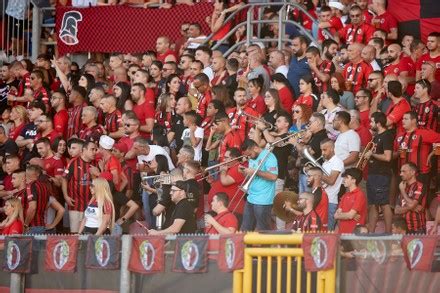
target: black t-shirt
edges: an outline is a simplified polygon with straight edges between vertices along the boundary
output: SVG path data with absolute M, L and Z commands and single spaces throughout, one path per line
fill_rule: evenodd
M 384 154 L 384 151 L 387 150 L 393 151 L 393 146 L 394 138 L 393 131 L 387 130 L 382 133 L 378 134 L 374 137 L 373 141 L 376 145 L 376 149 L 375 154 Z M 371 157 L 368 163 L 368 174 L 386 175 L 390 175 L 391 171 L 392 163 L 388 162 L 381 161 Z
M 183 118 L 181 115 L 177 115 L 177 113 L 173 118 L 171 130 L 171 132 L 174 132 L 175 134 L 174 138 L 176 142 L 176 150 L 178 151 L 182 147 L 183 143 L 182 139 L 181 139 L 183 131 L 184 131 L 185 127 L 183 124 Z
M 279 144 L 274 148 L 273 153 L 277 159 L 278 165 L 278 178 L 284 180 L 286 177 L 288 161 L 288 156 L 291 154 L 293 146 L 285 140 Z M 276 140 L 288 136 L 288 132 L 278 137 L 274 139 Z
M 31 122 L 27 124 L 26 124 L 20 133 L 20 137 L 21 136 L 25 139 L 33 139 L 36 137 L 37 133 L 37 129 L 36 125 L 32 122 Z
M 276 110 L 271 110 L 273 111 L 267 112 L 264 114 L 263 114 L 262 118 L 266 121 L 273 125 L 275 125 L 276 120 L 278 116 L 278 111 Z
M 186 195 L 189 202 L 193 205 L 194 209 L 198 208 L 200 195 L 201 195 L 200 188 L 199 184 L 198 184 L 197 180 L 193 179 L 189 179 L 185 181 L 187 182 L 189 187 L 187 191 L 186 190 Z
M 322 129 L 322 130 L 312 135 L 312 136 L 308 144 L 313 151 L 314 153 L 311 155 L 316 159 L 318 159 L 321 155 L 320 142 L 328 138 L 327 133 L 325 129 Z M 308 162 L 308 160 L 304 158 L 301 160 L 302 164 L 303 165 Z
M 7 140 L 4 144 L 0 144 L 0 157 L 5 157 L 5 155 L 14 155 L 18 154 L 19 149 L 15 142 L 16 141 L 10 140 L 12 139 L 7 139 Z
M 186 199 L 183 199 L 177 203 L 171 218 L 171 223 L 172 223 L 177 219 L 181 219 L 185 220 L 185 222 L 178 234 L 187 233 L 195 233 L 197 229 L 197 227 L 195 217 L 194 209 L 191 203 Z
M 163 224 L 163 229 L 165 229 L 169 227 L 172 223 L 171 215 L 172 215 L 175 208 L 175 206 L 171 199 L 171 195 L 170 191 L 171 189 L 171 185 L 167 185 L 163 184 L 162 187 L 162 193 L 159 199 L 158 198 L 158 203 L 165 207 L 165 220 Z

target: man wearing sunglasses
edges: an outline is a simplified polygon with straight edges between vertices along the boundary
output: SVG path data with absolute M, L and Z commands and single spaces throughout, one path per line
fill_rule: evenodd
M 185 233 L 195 233 L 197 228 L 196 223 L 193 205 L 188 201 L 187 196 L 187 190 L 189 190 L 189 185 L 184 181 L 177 181 L 171 188 L 170 192 L 171 194 L 171 199 L 175 205 L 175 208 L 171 216 L 171 226 L 163 230 L 156 230 L 152 229 L 147 231 L 149 235 L 163 235 Z
M 374 32 L 374 27 L 366 23 L 365 23 L 361 8 L 357 5 L 353 5 L 349 12 L 350 24 L 347 24 L 343 29 L 338 32 L 340 39 L 349 45 L 355 43 L 355 42 L 360 43 L 367 44 Z

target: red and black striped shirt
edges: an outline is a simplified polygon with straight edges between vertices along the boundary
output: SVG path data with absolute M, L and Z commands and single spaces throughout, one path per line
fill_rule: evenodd
M 322 228 L 322 222 L 319 216 L 314 209 L 307 214 L 302 216 L 301 216 L 296 224 L 296 230 L 301 229 L 301 232 L 307 231 L 309 232 L 313 232 L 320 231 Z
M 83 125 L 81 117 L 82 115 L 82 111 L 83 107 L 87 106 L 85 103 L 80 105 L 79 105 L 68 109 L 68 115 L 69 115 L 68 119 L 67 138 L 69 138 L 75 135 L 79 136 L 81 130 Z
M 21 202 L 23 208 L 23 212 L 26 213 L 28 206 L 27 196 L 26 192 L 26 188 L 21 190 L 20 190 L 14 193 L 13 196 L 15 198 L 19 199 Z
M 49 194 L 48 190 L 47 185 L 37 180 L 27 185 L 26 190 L 27 198 L 27 202 L 36 201 L 36 211 L 34 217 L 29 224 L 29 226 L 45 226 L 45 214 L 47 207 L 49 198 Z
M 69 210 L 78 211 L 82 212 L 86 209 L 87 205 L 91 198 L 90 187 L 92 180 L 89 170 L 91 166 L 93 166 L 92 162 L 88 162 L 84 161 L 80 156 L 71 160 L 67 168 L 65 169 L 64 176 L 67 180 L 67 190 L 68 196 L 74 199 L 74 206 L 69 206 Z
M 105 116 L 105 128 L 107 131 L 107 133 L 110 133 L 118 131 L 119 128 L 121 123 L 122 123 L 122 116 L 121 112 L 117 109 L 115 111 L 111 113 L 107 113 Z
M 89 128 L 87 127 L 86 127 L 80 130 L 79 138 L 86 141 L 88 140 L 96 142 L 98 142 L 100 138 L 105 132 L 105 130 L 102 125 L 97 124 Z
M 49 91 L 44 87 L 40 87 L 40 88 L 34 91 L 34 96 L 33 94 L 34 100 L 35 101 L 39 101 L 43 102 L 46 107 L 47 112 L 50 112 L 51 108 L 49 93 Z
M 421 128 L 430 129 L 436 131 L 437 131 L 438 127 L 437 122 L 438 108 L 437 104 L 430 99 L 430 100 L 424 103 L 421 103 L 412 107 L 412 111 L 416 113 L 417 113 L 418 119 L 418 127 Z
M 422 208 L 420 211 L 412 210 L 407 212 L 402 216 L 405 218 L 409 232 L 413 232 L 422 231 L 426 229 L 426 218 L 425 213 L 426 201 L 426 197 L 423 193 L 423 183 L 417 181 L 412 184 L 406 186 L 405 190 L 409 198 L 417 201 Z M 405 200 L 401 196 L 401 205 L 403 208 L 407 204 Z
M 124 162 L 121 163 L 123 170 L 123 171 L 126 177 L 128 182 L 126 188 L 126 190 L 133 190 L 134 188 L 134 174 L 133 169 Z
M 333 62 L 325 60 L 323 60 L 323 61 L 318 67 L 319 71 L 322 73 L 330 75 L 334 73 L 335 71 L 335 67 L 333 63 Z M 328 87 L 328 82 L 323 83 L 315 72 L 312 71 L 312 75 L 314 79 L 316 85 L 321 93 L 327 91 Z

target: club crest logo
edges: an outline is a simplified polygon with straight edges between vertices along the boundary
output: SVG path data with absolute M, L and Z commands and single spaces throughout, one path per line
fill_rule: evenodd
M 110 259 L 110 246 L 107 240 L 106 241 L 103 237 L 99 237 L 96 241 L 94 246 L 95 250 L 95 256 L 100 266 L 103 267 L 107 266 L 108 263 Z
M 224 246 L 225 252 L 225 258 L 227 266 L 230 269 L 232 269 L 234 264 L 236 251 L 235 247 L 235 243 L 231 240 L 233 239 L 227 239 L 225 243 L 225 248 Z
M 424 249 L 423 242 L 419 240 L 421 239 L 413 239 L 408 243 L 407 248 L 408 257 L 410 264 L 411 269 L 413 269 L 419 262 L 420 261 L 423 254 L 423 247 Z
M 68 244 L 66 241 L 62 240 L 56 244 L 52 253 L 53 257 L 53 262 L 55 266 L 58 270 L 61 270 L 65 265 L 68 261 L 70 253 L 70 249 Z
M 7 250 L 7 265 L 10 271 L 11 270 L 15 270 L 18 266 L 20 262 L 21 258 L 21 254 L 19 246 L 13 241 L 9 241 L 8 243 Z
M 194 270 L 199 260 L 199 253 L 200 255 L 197 245 L 192 241 L 188 241 L 182 246 L 181 251 L 181 261 L 184 268 L 189 271 Z
M 370 256 L 378 263 L 381 264 L 385 262 L 387 255 L 387 249 L 385 244 L 384 241 L 381 241 L 369 240 L 366 245 L 367 251 Z
M 327 263 L 328 257 L 328 247 L 326 242 L 319 237 L 315 237 L 312 242 L 312 244 L 310 248 L 310 252 L 313 258 L 314 264 L 315 262 L 316 267 L 321 268 Z
M 145 270 L 150 271 L 153 266 L 154 265 L 156 252 L 153 246 L 148 240 L 144 240 L 139 246 L 139 252 L 140 260 L 142 265 Z
M 83 18 L 81 13 L 77 11 L 69 11 L 64 13 L 62 21 L 61 28 L 59 34 L 59 36 L 62 42 L 67 45 L 76 45 L 80 42 L 79 41 L 77 37 L 78 31 L 78 24 Z

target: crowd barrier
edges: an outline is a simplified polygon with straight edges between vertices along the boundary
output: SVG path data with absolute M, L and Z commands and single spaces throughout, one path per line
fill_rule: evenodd
M 84 236 L 56 236 L 60 238 L 79 239 L 76 260 L 76 269 L 72 272 L 48 271 L 48 254 L 55 256 L 60 247 L 52 247 L 51 237 L 37 235 L 32 238 L 31 268 L 29 273 L 10 273 L 11 264 L 18 264 L 16 251 L 8 258 L 8 251 L 14 245 L 7 245 L 10 241 L 18 239 L 27 239 L 26 236 L 14 238 L 0 238 L 5 241 L 5 248 L 0 255 L 0 292 L 94 292 L 98 293 L 119 292 L 203 292 L 207 291 L 216 292 L 334 292 L 440 292 L 440 259 L 438 251 L 433 252 L 433 258 L 427 263 L 424 259 L 429 250 L 428 240 L 434 240 L 434 249 L 440 237 L 415 236 L 408 239 L 398 235 L 384 236 L 320 234 L 303 234 L 290 232 L 286 234 L 247 233 L 227 237 L 194 235 L 168 236 L 164 239 L 164 268 L 149 273 L 136 271 L 132 255 L 140 243 L 145 244 L 149 236 L 125 235 L 120 238 L 120 245 L 117 250 L 118 266 L 113 269 L 104 269 L 89 267 L 94 264 L 87 248 L 92 243 L 92 250 L 97 248 L 95 240 L 101 238 Z M 189 240 L 194 244 L 199 245 L 198 240 L 206 240 L 207 248 L 207 259 L 200 258 L 201 264 L 206 260 L 206 266 L 195 268 L 179 267 L 179 261 L 183 255 L 175 256 L 186 243 L 180 240 Z M 244 244 L 242 252 L 238 247 L 232 250 L 228 249 L 228 240 L 234 238 Z M 220 265 L 220 259 L 231 254 L 235 254 L 231 263 Z M 400 244 L 410 240 L 407 246 L 409 259 L 405 259 Z M 336 239 L 335 254 L 331 253 L 330 238 Z M 101 262 L 111 257 L 103 252 Z M 195 264 L 199 262 L 191 257 L 187 260 Z M 107 237 L 108 243 L 115 238 Z M 198 256 L 204 254 L 200 250 Z

